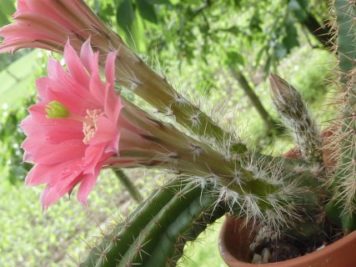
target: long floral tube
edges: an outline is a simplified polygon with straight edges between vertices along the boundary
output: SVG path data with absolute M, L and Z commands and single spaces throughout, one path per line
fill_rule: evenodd
M 90 37 L 93 45 L 103 55 L 114 50 L 118 50 L 117 73 L 120 82 L 130 88 L 134 88 L 134 92 L 156 108 L 160 112 L 174 116 L 176 121 L 198 135 L 203 136 L 220 143 L 233 140 L 232 135 L 224 131 L 209 117 L 172 88 L 168 82 L 149 67 L 125 45 L 121 38 L 104 25 L 99 19 L 82 0 L 18 0 L 16 13 L 14 15 L 14 22 L 0 29 L 0 36 L 4 36 L 4 41 L 0 45 L 0 52 L 13 51 L 22 48 L 39 48 L 62 52 L 65 43 L 69 37 L 73 46 L 78 52 L 83 43 Z M 101 57 L 100 63 L 104 64 L 105 58 Z

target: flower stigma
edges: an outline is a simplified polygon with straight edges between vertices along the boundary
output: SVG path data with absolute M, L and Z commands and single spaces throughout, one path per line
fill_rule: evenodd
M 46 117 L 49 119 L 65 118 L 69 117 L 70 113 L 69 109 L 64 105 L 60 102 L 55 100 L 48 103 L 45 108 L 46 113 Z

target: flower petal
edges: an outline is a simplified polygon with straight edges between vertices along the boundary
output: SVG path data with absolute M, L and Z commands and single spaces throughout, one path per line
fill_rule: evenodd
M 88 87 L 89 83 L 89 76 L 79 57 L 74 49 L 70 44 L 69 40 L 68 40 L 65 46 L 64 51 L 64 55 L 67 66 L 72 76 L 79 84 L 83 84 L 84 87 Z

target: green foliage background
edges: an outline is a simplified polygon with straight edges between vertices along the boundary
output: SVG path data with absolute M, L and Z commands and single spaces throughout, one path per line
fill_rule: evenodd
M 291 0 L 218 0 L 214 1 L 152 0 L 91 0 L 87 1 L 99 16 L 115 30 L 122 35 L 129 45 L 135 50 L 159 72 L 166 75 L 169 81 L 222 125 L 239 133 L 241 137 L 249 140 L 249 145 L 258 149 L 261 145 L 270 144 L 264 149 L 270 153 L 281 153 L 291 146 L 290 138 L 284 136 L 274 139 L 267 136 L 262 120 L 253 108 L 236 81 L 228 71 L 232 66 L 245 74 L 266 109 L 274 119 L 279 120 L 271 106 L 266 78 L 271 71 L 280 73 L 299 89 L 312 108 L 316 118 L 326 124 L 332 118 L 333 106 L 329 104 L 334 98 L 334 89 L 330 81 L 335 58 L 306 30 L 304 23 L 311 13 L 322 25 L 328 18 L 328 7 L 319 1 Z M 43 214 L 38 199 L 42 188 L 28 188 L 22 183 L 29 166 L 21 163 L 22 153 L 20 145 L 24 137 L 17 125 L 26 114 L 26 108 L 35 100 L 34 80 L 45 73 L 45 66 L 49 53 L 41 51 L 30 51 L 24 50 L 12 55 L 0 55 L 0 262 L 0 266 L 75 266 L 79 259 L 84 257 L 87 248 L 104 229 L 134 208 L 135 204 L 109 171 L 103 172 L 94 191 L 90 196 L 90 206 L 84 209 L 73 199 L 64 199 Z M 187 246 L 185 257 L 179 266 L 224 266 L 218 254 L 217 245 L 218 232 L 221 220 L 200 237 L 198 242 Z M 142 170 L 135 170 L 128 173 L 140 190 L 146 195 L 156 186 L 167 179 L 167 175 L 159 172 Z M 0 25 L 6 24 L 11 20 L 10 15 L 14 10 L 14 0 L 0 0 Z

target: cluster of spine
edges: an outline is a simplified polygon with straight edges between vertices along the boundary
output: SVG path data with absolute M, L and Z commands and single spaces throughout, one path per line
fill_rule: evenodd
M 355 77 L 356 73 L 355 69 L 356 51 L 356 33 L 355 29 L 356 23 L 356 3 L 352 0 L 335 0 L 335 7 L 337 31 L 337 52 L 339 60 L 340 78 L 340 84 L 343 89 L 344 97 L 342 111 L 342 118 L 337 132 L 335 138 L 335 142 L 338 147 L 337 151 L 337 161 L 333 179 L 333 184 L 335 192 L 333 197 L 333 201 L 340 211 L 340 217 L 343 227 L 346 232 L 356 229 L 356 86 Z

